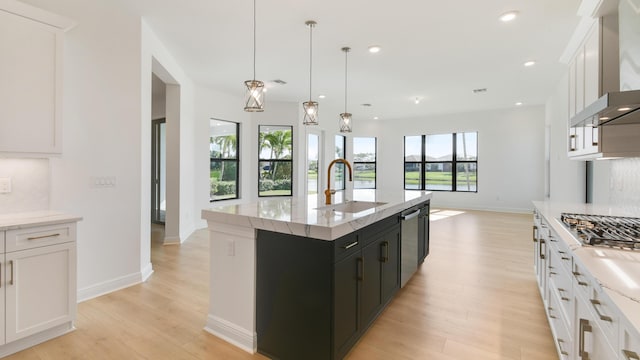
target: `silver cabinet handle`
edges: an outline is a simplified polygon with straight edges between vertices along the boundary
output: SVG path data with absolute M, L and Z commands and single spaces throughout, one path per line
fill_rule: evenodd
M 389 259 L 389 245 L 388 241 L 385 241 L 381 243 L 381 251 L 383 255 L 381 257 L 380 261 L 384 263 L 387 263 Z
M 10 260 L 9 263 L 11 271 L 11 273 L 9 285 L 14 285 L 14 269 L 13 260 Z
M 576 135 L 573 135 L 573 134 L 569 136 L 569 151 L 576 151 Z
M 561 254 L 561 259 L 564 260 L 570 260 L 570 258 L 565 256 L 566 254 L 566 252 L 562 251 L 558 251 L 559 254 Z
M 352 243 L 342 247 L 345 250 L 349 249 L 357 245 L 358 245 L 358 241 L 356 241 Z
M 554 309 L 553 308 L 549 306 L 547 309 L 548 309 L 549 313 L 549 317 L 553 319 L 556 319 L 556 316 L 551 314 L 551 313 Z
M 631 351 L 623 349 L 621 351 L 625 358 L 625 360 L 632 360 L 630 359 L 636 360 L 640 360 L 640 358 L 636 352 Z
M 587 332 L 592 332 L 592 328 L 588 320 L 584 319 L 580 319 L 579 326 L 579 355 L 582 359 L 583 360 L 589 360 L 589 354 L 584 349 L 585 344 L 584 339 L 584 333 Z
M 562 344 L 564 343 L 564 340 L 560 339 L 557 339 L 557 343 L 561 354 L 567 356 L 570 354 L 562 348 Z
M 598 134 L 598 129 L 596 125 L 592 126 L 592 146 L 598 146 L 598 140 L 599 135 Z
M 597 306 L 601 305 L 601 302 L 597 300 L 594 299 L 590 299 L 590 301 L 596 313 L 599 317 L 601 320 L 611 322 L 614 320 L 612 318 L 606 315 L 601 314 Z
M 545 242 L 542 238 L 539 242 L 539 255 L 540 259 L 544 260 L 545 259 L 545 255 L 543 249 L 543 244 L 545 244 Z
M 404 221 L 409 220 L 416 217 L 420 214 L 420 209 L 418 209 L 407 215 L 402 215 L 401 218 Z
M 535 224 L 533 227 L 533 242 L 537 242 L 538 232 L 538 228 Z
M 61 235 L 60 233 L 54 233 L 56 234 L 42 235 L 43 236 L 28 237 L 27 240 L 34 240 L 46 238 L 53 237 L 57 237 Z

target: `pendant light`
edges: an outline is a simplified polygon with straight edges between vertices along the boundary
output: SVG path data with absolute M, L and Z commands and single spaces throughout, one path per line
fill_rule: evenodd
M 251 112 L 264 112 L 264 82 L 255 79 L 256 57 L 256 1 L 254 0 L 253 3 L 253 80 L 249 80 L 245 81 L 246 91 L 244 111 Z
M 312 101 L 312 30 L 317 24 L 314 20 L 309 20 L 304 23 L 310 28 L 310 49 L 309 82 L 309 101 L 303 103 L 304 116 L 303 121 L 303 125 L 318 125 L 318 109 L 319 105 L 318 102 Z
M 340 116 L 339 125 L 339 131 L 343 133 L 348 133 L 352 132 L 352 126 L 351 122 L 352 118 L 352 114 L 347 112 L 347 55 L 350 50 L 350 47 L 344 47 L 341 49 L 345 54 L 345 111 L 338 116 Z

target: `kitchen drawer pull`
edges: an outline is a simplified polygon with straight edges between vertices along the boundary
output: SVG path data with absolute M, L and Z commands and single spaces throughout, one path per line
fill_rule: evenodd
M 598 146 L 598 140 L 599 135 L 598 134 L 598 129 L 596 125 L 592 126 L 592 146 Z
M 578 285 L 583 286 L 588 286 L 588 282 L 580 281 L 581 280 L 577 277 L 582 275 L 581 274 L 580 272 L 574 271 L 573 273 L 574 277 L 576 280 L 578 284 Z
M 13 260 L 10 260 L 9 262 L 11 273 L 9 284 L 10 285 L 14 285 L 14 269 Z
M 357 245 L 358 245 L 358 241 L 356 241 L 352 243 L 342 247 L 345 250 L 347 250 Z
M 358 269 L 357 270 L 357 280 L 362 281 L 364 280 L 364 258 L 362 257 L 358 257 L 360 258 L 357 258 Z
M 576 151 L 576 135 L 573 134 L 569 136 L 570 140 L 570 142 L 569 140 L 570 146 L 569 151 Z
M 388 241 L 385 241 L 381 243 L 381 250 L 383 255 L 381 257 L 380 261 L 384 263 L 387 263 L 389 259 L 389 245 Z
M 589 353 L 584 350 L 585 344 L 584 338 L 585 332 L 592 332 L 592 328 L 588 320 L 584 319 L 580 319 L 579 326 L 579 355 L 582 359 L 583 360 L 589 360 Z
M 401 215 L 401 219 L 404 221 L 406 221 L 416 217 L 420 214 L 420 209 L 418 209 L 409 214 Z
M 567 297 L 562 296 L 563 295 L 561 294 L 566 292 L 566 290 L 562 288 L 558 288 L 558 291 L 561 295 L 561 300 L 565 301 L 569 301 L 571 300 Z
M 539 255 L 540 259 L 545 259 L 545 255 L 543 249 L 543 244 L 545 244 L 545 242 L 542 238 L 539 242 Z
M 567 356 L 570 354 L 562 348 L 562 343 L 564 343 L 564 340 L 561 339 L 557 339 L 558 348 L 559 348 L 561 354 Z
M 590 299 L 590 301 L 596 313 L 599 317 L 601 320 L 611 322 L 614 320 L 612 318 L 606 315 L 601 314 L 597 306 L 602 305 L 600 301 L 594 299 Z
M 548 308 L 547 306 L 547 309 L 549 313 L 549 317 L 553 319 L 556 319 L 556 316 L 551 314 L 551 313 L 554 309 L 553 308 L 549 306 Z
M 27 240 L 34 240 L 47 238 L 52 237 L 57 237 L 62 235 L 59 233 L 54 233 L 56 234 L 42 235 L 43 236 L 28 237 Z
M 538 228 L 535 224 L 533 227 L 533 242 L 537 242 L 538 232 Z
M 553 237 L 549 237 L 550 242 L 558 242 L 558 240 L 557 240 Z
M 630 359 L 636 360 L 640 360 L 640 358 L 637 353 L 629 350 L 622 349 L 621 351 L 625 358 L 625 360 L 632 360 Z

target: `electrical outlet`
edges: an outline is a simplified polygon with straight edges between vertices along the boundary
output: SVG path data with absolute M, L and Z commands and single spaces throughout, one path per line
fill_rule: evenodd
M 0 178 L 0 193 L 4 194 L 9 193 L 11 193 L 12 189 L 11 177 L 6 177 L 4 178 Z

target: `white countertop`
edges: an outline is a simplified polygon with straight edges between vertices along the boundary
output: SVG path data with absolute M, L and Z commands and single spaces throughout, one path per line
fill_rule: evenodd
M 588 204 L 577 204 L 546 202 L 534 202 L 535 206 L 553 229 L 572 250 L 574 255 L 577 259 L 599 283 L 603 290 L 627 318 L 640 334 L 640 251 L 622 250 L 604 247 L 583 246 L 560 221 L 560 213 L 569 212 L 583 214 L 625 216 L 640 217 L 640 214 L 628 209 L 602 206 L 595 206 Z
M 80 221 L 82 217 L 75 216 L 60 212 L 54 211 L 45 210 L 39 211 L 17 213 L 0 215 L 0 231 L 18 229 L 36 226 L 57 224 L 71 222 Z
M 209 208 L 202 210 L 202 218 L 210 222 L 216 222 L 308 237 L 326 240 L 333 240 L 432 198 L 429 191 L 395 191 L 375 190 L 363 191 L 355 190 L 351 199 L 357 201 L 368 201 L 385 202 L 386 204 L 356 213 L 350 213 L 328 210 L 317 209 L 317 205 L 310 202 L 308 198 L 273 197 L 260 199 L 256 202 L 231 205 L 213 205 Z

